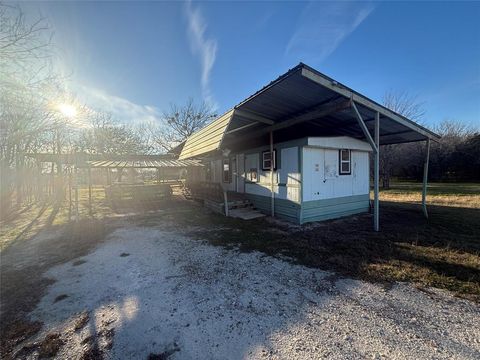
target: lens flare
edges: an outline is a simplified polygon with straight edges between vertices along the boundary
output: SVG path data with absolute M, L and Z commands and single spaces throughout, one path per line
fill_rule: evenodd
M 65 116 L 69 118 L 74 118 L 77 114 L 77 108 L 74 106 L 70 104 L 63 103 L 58 106 L 59 111 Z

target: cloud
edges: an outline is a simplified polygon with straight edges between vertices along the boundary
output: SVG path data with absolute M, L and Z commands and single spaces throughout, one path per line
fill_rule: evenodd
M 153 106 L 136 104 L 124 98 L 109 94 L 102 90 L 84 86 L 79 86 L 76 90 L 79 100 L 94 110 L 110 113 L 112 114 L 112 120 L 122 124 L 137 125 L 142 124 L 158 124 L 161 118 L 161 114 L 160 110 Z
M 359 2 L 347 2 L 340 1 L 336 2 L 312 2 L 307 5 L 300 17 L 299 26 L 291 38 L 286 48 L 286 55 L 294 55 L 303 60 L 313 61 L 318 63 L 323 61 L 334 52 L 344 39 L 356 29 L 369 15 L 373 11 L 374 7 L 371 3 Z
M 190 0 L 186 4 L 185 8 L 188 24 L 188 32 L 190 41 L 190 45 L 192 53 L 200 58 L 201 68 L 201 79 L 202 95 L 205 101 L 211 105 L 216 106 L 213 96 L 210 89 L 210 79 L 211 71 L 215 62 L 217 49 L 217 42 L 215 39 L 209 38 L 206 35 L 207 24 L 199 8 L 193 8 Z

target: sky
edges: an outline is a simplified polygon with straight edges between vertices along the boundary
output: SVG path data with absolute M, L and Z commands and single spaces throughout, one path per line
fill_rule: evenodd
M 45 2 L 23 3 L 29 15 L 35 16 L 39 13 L 47 17 L 54 31 L 60 66 L 69 77 L 69 89 L 90 106 L 111 112 L 118 121 L 130 123 L 156 121 L 171 104 L 182 104 L 192 97 L 196 102 L 206 101 L 220 115 L 301 61 L 380 103 L 386 91 L 406 92 L 423 102 L 426 113 L 422 122 L 431 128 L 447 118 L 478 126 L 480 121 L 480 2 L 258 2 L 137 2 Z

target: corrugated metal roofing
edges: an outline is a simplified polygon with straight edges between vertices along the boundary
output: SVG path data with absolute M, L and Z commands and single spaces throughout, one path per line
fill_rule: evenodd
M 209 153 L 222 147 L 237 148 L 246 145 L 246 139 L 264 136 L 266 130 L 278 128 L 280 123 L 300 118 L 309 120 L 296 123 L 286 129 L 275 131 L 275 139 L 315 136 L 332 136 L 345 135 L 360 139 L 365 137 L 351 108 L 340 108 L 331 114 L 321 110 L 330 104 L 348 101 L 354 101 L 369 130 L 373 134 L 375 112 L 380 112 L 380 144 L 389 144 L 424 140 L 428 138 L 435 140 L 439 138 L 435 133 L 396 113 L 306 65 L 300 63 L 240 103 L 213 123 L 194 134 L 188 139 L 180 155 L 181 160 Z M 259 117 L 266 121 L 258 121 Z
M 230 123 L 230 121 L 234 110 L 230 110 L 207 126 L 195 133 L 187 139 L 178 159 L 183 159 L 190 158 L 219 149 L 227 128 Z
M 97 168 L 184 168 L 194 166 L 204 166 L 197 160 L 139 160 L 135 161 L 86 161 L 86 167 Z

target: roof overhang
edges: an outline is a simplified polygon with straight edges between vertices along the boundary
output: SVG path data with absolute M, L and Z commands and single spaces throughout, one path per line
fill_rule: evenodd
M 411 120 L 400 115 L 306 65 L 301 63 L 237 105 L 212 123 L 191 136 L 186 142 L 179 159 L 202 156 L 224 148 L 238 149 L 264 142 L 271 130 L 275 135 L 275 142 L 310 136 L 347 136 L 365 141 L 366 137 L 358 121 L 358 114 L 362 118 L 368 132 L 373 134 L 375 117 L 378 112 L 380 119 L 380 145 L 420 141 L 428 139 L 436 141 L 441 137 Z

